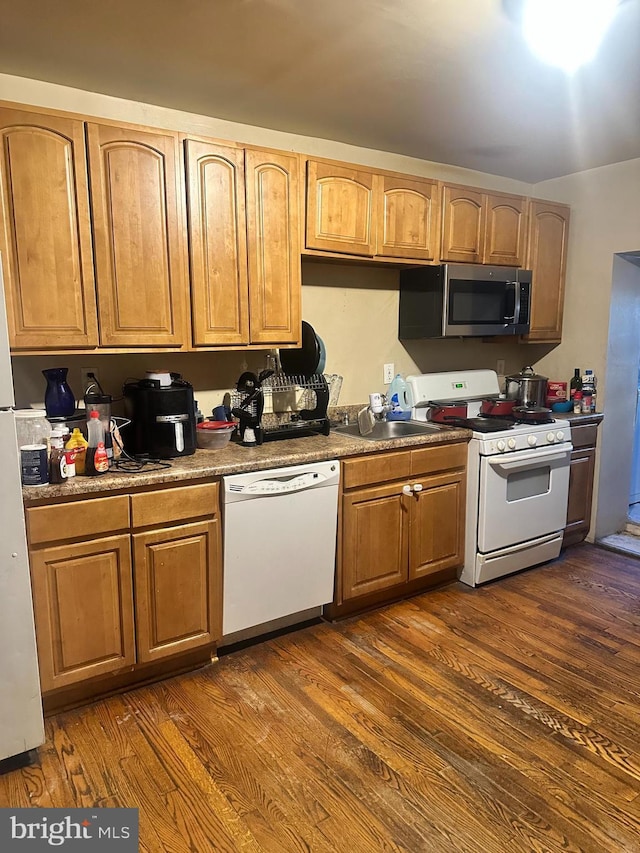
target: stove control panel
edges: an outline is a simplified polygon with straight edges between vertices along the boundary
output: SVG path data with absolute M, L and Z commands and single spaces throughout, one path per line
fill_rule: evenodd
M 553 424 L 537 425 L 521 425 L 503 433 L 496 433 L 484 434 L 474 433 L 474 438 L 478 439 L 480 455 L 496 455 L 525 450 L 535 450 L 546 446 L 563 444 L 572 441 L 569 423 L 555 421 Z

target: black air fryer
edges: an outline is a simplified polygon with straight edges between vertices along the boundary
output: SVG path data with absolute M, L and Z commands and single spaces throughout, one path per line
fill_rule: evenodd
M 165 386 L 160 380 L 151 378 L 125 383 L 123 390 L 126 417 L 132 421 L 124 436 L 125 448 L 131 456 L 147 455 L 153 458 L 167 459 L 194 454 L 196 447 L 196 431 L 193 387 L 178 374 L 170 373 L 171 383 Z

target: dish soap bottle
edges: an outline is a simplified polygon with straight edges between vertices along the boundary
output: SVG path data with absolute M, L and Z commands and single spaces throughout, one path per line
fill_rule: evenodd
M 401 374 L 397 374 L 390 384 L 387 396 L 388 402 L 392 407 L 386 416 L 386 420 L 409 420 L 411 416 L 410 390 Z

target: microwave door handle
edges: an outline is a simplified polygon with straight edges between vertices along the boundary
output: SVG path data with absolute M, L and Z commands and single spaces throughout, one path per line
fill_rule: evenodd
M 513 324 L 517 323 L 520 315 L 520 294 L 519 283 L 516 281 L 509 281 L 511 282 L 506 282 L 507 288 L 513 287 L 513 314 L 504 316 L 504 320 Z

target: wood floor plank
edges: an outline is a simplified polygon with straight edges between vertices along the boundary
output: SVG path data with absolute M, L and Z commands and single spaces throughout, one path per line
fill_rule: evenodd
M 560 853 L 640 853 L 640 560 L 587 545 L 565 550 L 558 561 L 473 589 L 457 583 L 337 624 L 320 623 L 230 652 L 210 667 L 50 718 L 46 724 L 47 740 L 33 765 L 0 776 L 0 806 L 139 807 L 143 853 L 379 853 Z
M 499 785 L 487 792 L 486 800 L 487 808 L 496 808 L 496 818 L 517 826 L 530 837 L 536 837 L 544 826 L 544 837 L 538 837 L 538 842 L 543 844 L 549 842 L 549 836 L 554 834 L 551 827 L 564 824 L 564 834 L 557 835 L 556 841 L 564 849 L 572 849 L 567 839 L 571 836 L 582 836 L 583 843 L 588 846 L 583 849 L 602 849 L 602 843 L 608 842 L 606 836 L 592 840 L 593 828 L 587 833 L 584 827 L 576 825 L 571 815 L 566 815 L 570 825 L 566 825 L 566 820 L 558 812 L 558 803 L 551 812 L 551 820 L 544 820 L 542 816 L 550 811 L 540 796 L 533 798 L 529 790 L 520 794 L 521 802 L 514 802 L 513 792 L 522 789 L 522 782 L 513 773 L 505 779 L 504 766 L 497 778 L 491 767 L 496 747 L 485 740 L 482 744 L 483 749 L 478 749 L 479 743 L 476 737 L 475 742 L 476 749 L 465 759 L 470 767 L 484 766 L 485 772 L 490 774 L 492 783 Z M 456 737 L 448 741 L 454 746 L 448 756 L 448 760 L 454 766 L 457 761 L 456 753 L 464 752 L 459 732 Z M 467 735 L 473 742 L 475 734 L 465 726 Z M 470 791 L 460 790 L 460 796 L 469 798 Z M 505 743 L 500 744 L 501 757 L 504 761 Z M 485 778 L 485 787 L 489 789 L 489 779 Z M 443 735 L 439 734 L 436 739 L 443 740 Z M 428 697 L 425 693 L 423 701 L 428 701 Z M 476 783 L 475 794 L 480 789 Z M 394 662 L 401 664 L 401 659 Z M 468 710 L 466 723 L 469 717 Z

